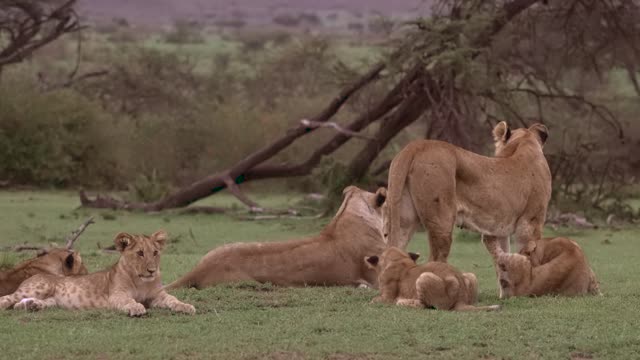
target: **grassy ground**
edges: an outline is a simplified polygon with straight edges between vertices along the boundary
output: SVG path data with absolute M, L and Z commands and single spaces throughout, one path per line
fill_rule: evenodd
M 38 313 L 0 312 L 0 354 L 7 359 L 34 358 L 149 358 L 292 359 L 311 358 L 356 359 L 419 358 L 469 359 L 547 359 L 640 358 L 640 302 L 636 237 L 639 230 L 628 229 L 619 231 L 599 230 L 584 232 L 558 231 L 581 242 L 601 282 L 604 297 L 515 299 L 501 302 L 497 299 L 494 274 L 489 257 L 476 236 L 459 237 L 453 247 L 451 262 L 463 270 L 475 272 L 480 280 L 481 291 L 480 302 L 484 304 L 502 303 L 505 309 L 496 313 L 450 313 L 368 304 L 376 291 L 347 288 L 311 288 L 289 289 L 253 284 L 222 286 L 201 291 L 185 289 L 174 294 L 197 307 L 198 314 L 192 317 L 172 314 L 162 310 L 152 310 L 147 318 L 131 319 L 122 314 L 108 311 L 76 312 L 49 310 Z M 78 210 L 76 194 L 56 192 L 1 192 L 0 197 L 0 245 L 28 242 L 58 241 L 90 214 L 96 216 L 97 223 L 91 226 L 77 243 L 90 270 L 97 270 L 116 261 L 116 256 L 99 253 L 96 243 L 107 246 L 118 231 L 149 232 L 164 227 L 173 237 L 163 256 L 163 278 L 167 283 L 190 269 L 207 250 L 227 242 L 287 239 L 317 232 L 328 221 L 240 222 L 221 215 L 134 214 Z M 297 200 L 295 195 L 261 197 L 256 195 L 257 200 L 271 206 L 283 206 Z M 424 234 L 419 233 L 410 249 L 427 253 Z M 28 255 L 0 254 L 0 263 L 11 264 Z M 224 206 L 233 203 L 232 199 L 222 196 L 208 202 Z

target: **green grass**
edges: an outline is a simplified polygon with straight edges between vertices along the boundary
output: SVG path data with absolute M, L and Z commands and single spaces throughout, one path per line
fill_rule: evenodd
M 476 236 L 466 234 L 453 244 L 451 262 L 462 269 L 476 273 L 480 282 L 482 304 L 503 303 L 504 309 L 496 313 L 456 313 L 409 309 L 368 303 L 376 291 L 350 288 L 279 288 L 266 285 L 244 284 L 217 287 L 201 291 L 183 290 L 175 293 L 179 298 L 196 306 L 198 314 L 192 317 L 172 314 L 162 310 L 151 310 L 148 316 L 136 320 L 112 311 L 92 311 L 74 312 L 51 309 L 38 313 L 0 312 L 0 353 L 5 359 L 39 358 L 55 359 L 62 358 L 155 358 L 286 359 L 290 358 L 383 359 L 391 358 L 414 359 L 434 358 L 455 359 L 565 359 L 575 357 L 608 359 L 640 357 L 640 302 L 638 272 L 637 228 L 617 231 L 599 230 L 587 232 L 558 232 L 580 241 L 600 279 L 604 297 L 515 299 L 501 302 L 496 297 L 495 277 L 490 258 Z M 167 283 L 190 269 L 207 250 L 224 243 L 240 241 L 267 241 L 293 238 L 317 232 L 328 220 L 294 220 L 279 222 L 245 222 L 221 215 L 142 214 L 74 209 L 79 205 L 75 194 L 60 192 L 1 192 L 0 197 L 0 245 L 59 241 L 89 215 L 95 215 L 97 223 L 89 227 L 77 243 L 90 270 L 97 270 L 115 262 L 116 256 L 99 253 L 96 243 L 107 246 L 118 231 L 150 232 L 164 227 L 172 237 L 162 259 L 163 278 Z M 286 206 L 299 199 L 296 195 L 253 196 L 269 206 Z M 414 251 L 427 252 L 424 234 L 419 232 L 409 248 Z M 224 194 L 205 201 L 209 204 L 229 206 L 235 201 Z M 0 264 L 15 262 L 29 255 L 0 255 Z

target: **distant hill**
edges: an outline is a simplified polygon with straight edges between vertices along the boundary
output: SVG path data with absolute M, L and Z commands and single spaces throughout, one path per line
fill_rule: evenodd
M 404 18 L 428 14 L 433 0 L 237 0 L 233 1 L 229 0 L 79 0 L 79 9 L 82 16 L 91 21 L 106 22 L 116 19 L 126 19 L 129 23 L 160 26 L 172 24 L 176 19 L 185 19 L 197 21 L 206 24 L 242 23 L 249 26 L 271 24 L 280 20 L 284 21 L 299 18 L 308 21 L 311 25 L 328 27 L 345 26 L 347 22 L 353 24 L 375 16 Z M 313 18 L 321 20 L 320 24 Z

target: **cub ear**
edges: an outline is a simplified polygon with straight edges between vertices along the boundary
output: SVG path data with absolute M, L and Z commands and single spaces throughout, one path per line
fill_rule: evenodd
M 417 253 L 410 252 L 408 253 L 411 259 L 415 262 L 417 261 L 417 259 L 421 256 L 419 255 L 421 254 Z
M 494 127 L 493 132 L 493 136 L 495 141 L 498 142 L 502 142 L 506 143 L 509 139 L 511 136 L 511 131 L 509 127 L 505 121 L 501 121 Z
M 365 260 L 367 264 L 370 268 L 374 268 L 378 265 L 379 261 L 379 260 L 378 256 L 368 256 L 370 257 L 365 257 Z
M 540 123 L 537 123 L 528 128 L 530 129 L 529 130 L 534 132 L 538 137 L 539 138 L 542 145 L 544 145 L 545 144 L 547 139 L 548 139 L 549 133 L 548 129 L 545 125 Z
M 127 233 L 122 232 L 118 234 L 117 234 L 114 240 L 115 247 L 117 251 L 122 252 L 129 246 L 133 244 L 134 240 L 133 236 Z
M 164 230 L 161 230 L 157 231 L 151 235 L 151 239 L 158 245 L 160 249 L 162 249 L 168 239 L 168 235 Z
M 65 265 L 68 270 L 72 270 L 74 265 L 75 260 L 74 255 L 75 254 L 71 253 L 66 257 L 65 261 Z
M 376 207 L 381 207 L 384 203 L 386 201 L 387 195 L 387 189 L 384 187 L 380 187 L 376 192 Z

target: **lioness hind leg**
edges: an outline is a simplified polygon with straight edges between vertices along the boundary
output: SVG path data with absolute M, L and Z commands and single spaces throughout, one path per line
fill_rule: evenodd
M 420 222 L 427 231 L 430 250 L 429 261 L 447 262 L 452 242 L 452 233 L 456 218 L 455 193 L 455 170 L 447 168 L 431 161 L 414 161 L 414 165 L 408 182 L 411 198 Z
M 496 273 L 499 297 L 502 300 L 505 296 L 503 286 L 501 285 L 500 278 L 500 271 L 498 267 L 498 259 L 504 254 L 508 254 L 509 246 L 509 237 L 504 237 L 494 236 L 483 234 L 482 237 L 482 241 L 485 246 L 492 257 L 494 261 L 494 265 Z

